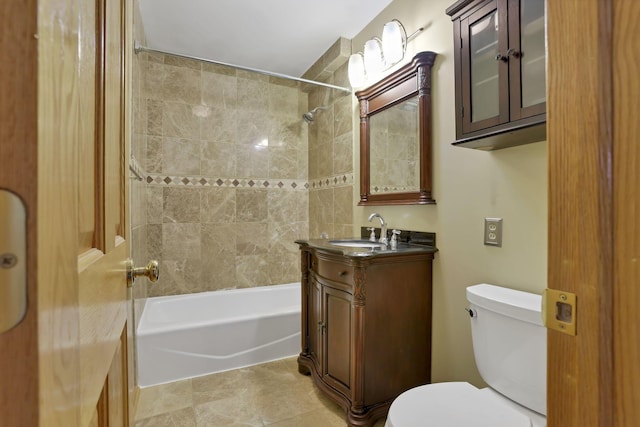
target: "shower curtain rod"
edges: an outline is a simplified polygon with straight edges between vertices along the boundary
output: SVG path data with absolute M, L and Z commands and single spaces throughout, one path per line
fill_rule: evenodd
M 205 62 L 220 65 L 227 66 L 246 71 L 254 72 L 270 76 L 287 79 L 309 84 L 321 86 L 346 92 L 351 93 L 353 90 L 343 87 L 334 85 L 301 78 L 291 76 L 279 73 L 243 66 L 218 61 L 172 52 L 159 50 L 142 46 L 135 42 L 134 52 L 137 54 L 141 52 L 148 52 L 166 54 L 187 59 L 191 59 Z

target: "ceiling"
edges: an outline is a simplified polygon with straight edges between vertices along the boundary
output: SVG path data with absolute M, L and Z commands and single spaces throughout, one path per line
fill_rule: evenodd
M 145 47 L 237 65 L 299 77 L 340 37 L 353 38 L 393 0 L 206 0 L 139 0 L 142 19 L 147 41 Z

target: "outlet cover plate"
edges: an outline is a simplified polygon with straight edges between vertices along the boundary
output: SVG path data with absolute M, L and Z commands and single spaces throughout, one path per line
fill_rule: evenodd
M 484 244 L 490 246 L 502 247 L 502 218 L 484 218 Z

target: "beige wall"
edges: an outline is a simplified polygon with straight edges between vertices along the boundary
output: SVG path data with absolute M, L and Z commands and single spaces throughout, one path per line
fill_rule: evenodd
M 454 72 L 452 22 L 444 12 L 453 0 L 395 0 L 353 40 L 353 51 L 361 51 L 365 41 L 374 36 L 380 37 L 384 23 L 396 17 L 403 23 L 409 33 L 426 24 L 426 30 L 409 44 L 404 64 L 417 52 L 428 50 L 439 53 L 432 73 L 433 99 L 433 194 L 438 203 L 434 206 L 388 207 L 354 207 L 354 234 L 363 225 L 367 225 L 367 216 L 374 211 L 382 214 L 391 227 L 436 232 L 438 250 L 434 263 L 433 366 L 433 381 L 463 380 L 482 385 L 474 363 L 468 318 L 466 312 L 465 287 L 478 283 L 489 283 L 539 293 L 546 287 L 547 227 L 547 186 L 546 141 L 493 152 L 478 151 L 450 146 L 455 137 L 454 100 Z M 502 248 L 483 246 L 483 217 L 500 217 L 504 219 Z M 355 182 L 359 182 L 358 150 L 359 136 L 356 131 L 353 139 Z M 354 200 L 358 200 L 359 189 L 354 185 Z M 354 97 L 354 125 L 358 116 Z

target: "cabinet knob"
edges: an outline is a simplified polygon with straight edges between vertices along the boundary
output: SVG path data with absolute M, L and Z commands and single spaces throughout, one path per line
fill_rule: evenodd
M 509 56 L 513 56 L 515 58 L 520 58 L 522 55 L 523 54 L 519 51 L 512 48 L 510 49 L 509 49 L 507 53 Z
M 339 274 L 340 277 L 343 277 L 347 275 L 347 271 L 340 271 Z
M 501 61 L 506 62 L 508 61 L 508 56 L 503 56 L 502 54 L 498 53 L 495 58 L 497 61 Z

